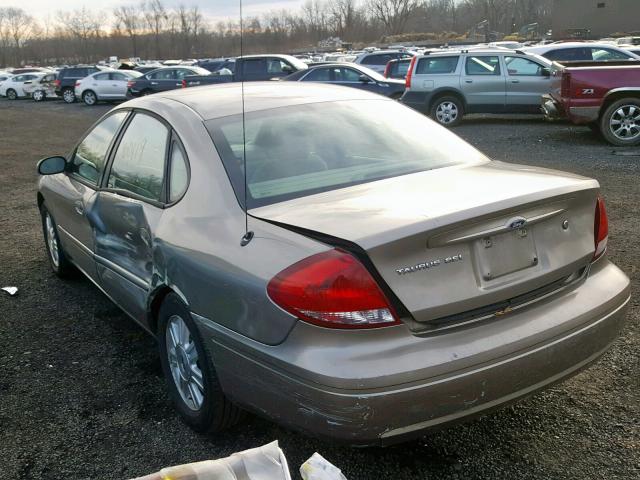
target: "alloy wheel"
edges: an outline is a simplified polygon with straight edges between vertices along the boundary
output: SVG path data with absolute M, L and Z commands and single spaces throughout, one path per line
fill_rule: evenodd
M 35 102 L 36 101 L 42 101 L 44 98 L 44 92 L 41 91 L 41 90 L 37 90 L 33 92 L 32 96 Z
M 11 100 L 15 100 L 17 99 L 17 95 L 15 91 L 13 90 L 8 90 L 6 94 L 8 99 Z
M 453 102 L 446 101 L 439 104 L 436 110 L 436 117 L 439 122 L 443 124 L 450 124 L 454 122 L 457 118 L 459 113 L 458 108 Z
M 66 103 L 73 103 L 75 100 L 75 95 L 73 91 L 69 89 L 68 89 L 63 92 L 63 98 Z
M 93 105 L 95 104 L 97 100 L 96 96 L 93 92 L 89 91 L 88 91 L 83 96 L 85 104 L 89 105 Z
M 614 136 L 620 140 L 627 141 L 637 139 L 640 135 L 640 108 L 636 105 L 623 105 L 612 114 L 609 123 L 610 129 Z
M 188 326 L 180 316 L 174 315 L 169 318 L 166 328 L 166 347 L 169 365 L 174 383 L 182 399 L 189 409 L 196 411 L 202 407 L 204 399 L 204 383 L 203 374 L 199 364 L 199 358 L 195 343 Z
M 59 251 L 58 243 L 53 221 L 50 215 L 47 213 L 45 218 L 46 234 L 46 238 L 48 247 L 52 262 L 55 267 L 59 267 L 60 262 Z

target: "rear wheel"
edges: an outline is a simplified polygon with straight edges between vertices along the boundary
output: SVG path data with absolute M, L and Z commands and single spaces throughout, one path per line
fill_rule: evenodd
M 75 102 L 76 100 L 75 94 L 72 88 L 65 88 L 62 93 L 63 100 L 67 103 L 70 104 Z
M 98 100 L 96 95 L 93 91 L 89 90 L 83 93 L 82 98 L 85 104 L 89 106 L 92 106 L 97 104 Z
M 195 430 L 201 432 L 216 432 L 232 426 L 240 419 L 242 411 L 225 397 L 218 380 L 211 356 L 187 307 L 176 294 L 170 292 L 164 300 L 159 312 L 158 325 L 158 336 L 160 356 L 163 370 L 170 393 L 176 407 L 183 420 Z
M 446 127 L 452 127 L 458 125 L 461 121 L 464 114 L 464 110 L 463 105 L 459 98 L 452 96 L 447 96 L 436 99 L 431 108 L 430 116 L 437 122 Z
M 633 146 L 640 145 L 640 99 L 636 98 L 625 98 L 611 104 L 605 111 L 600 120 L 600 127 L 602 134 L 609 143 L 619 146 Z
M 17 93 L 16 91 L 12 89 L 8 89 L 6 92 L 6 95 L 9 100 L 15 100 L 18 98 Z
M 46 96 L 43 90 L 37 90 L 33 92 L 32 97 L 34 101 L 39 102 L 45 100 Z
M 52 269 L 57 276 L 64 278 L 71 276 L 74 271 L 73 265 L 71 264 L 62 248 L 59 238 L 55 221 L 44 204 L 41 207 L 41 212 L 43 231 L 49 261 Z

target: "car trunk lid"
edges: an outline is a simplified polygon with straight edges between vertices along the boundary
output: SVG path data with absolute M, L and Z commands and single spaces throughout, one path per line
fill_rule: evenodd
M 409 325 L 416 330 L 440 324 L 442 319 L 454 321 L 469 312 L 504 309 L 504 302 L 563 282 L 586 268 L 594 253 L 593 224 L 598 182 L 586 178 L 537 168 L 491 162 L 471 167 L 451 167 L 383 180 L 304 197 L 250 210 L 252 216 L 300 230 L 319 233 L 321 238 L 341 239 L 356 245 L 366 253 L 376 271 L 410 314 Z

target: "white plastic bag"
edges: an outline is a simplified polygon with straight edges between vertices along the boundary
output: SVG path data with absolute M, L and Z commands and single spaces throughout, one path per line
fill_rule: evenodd
M 341 470 L 336 467 L 316 452 L 300 467 L 300 473 L 303 479 L 304 480 L 346 480 L 346 477 L 342 474 Z

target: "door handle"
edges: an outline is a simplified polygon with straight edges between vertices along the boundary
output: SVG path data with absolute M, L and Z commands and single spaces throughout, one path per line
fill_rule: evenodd
M 156 85 L 159 83 L 157 82 L 150 82 L 151 85 Z
M 465 83 L 469 83 L 469 84 L 473 83 L 473 80 L 469 79 L 467 79 L 466 78 Z
M 176 83 L 176 86 L 182 86 L 182 83 Z
M 82 203 L 79 202 L 74 204 L 74 208 L 75 212 L 79 215 L 84 215 L 84 208 L 82 204 Z
M 510 81 L 513 83 L 516 83 L 514 84 L 520 83 L 520 81 L 516 79 Z

